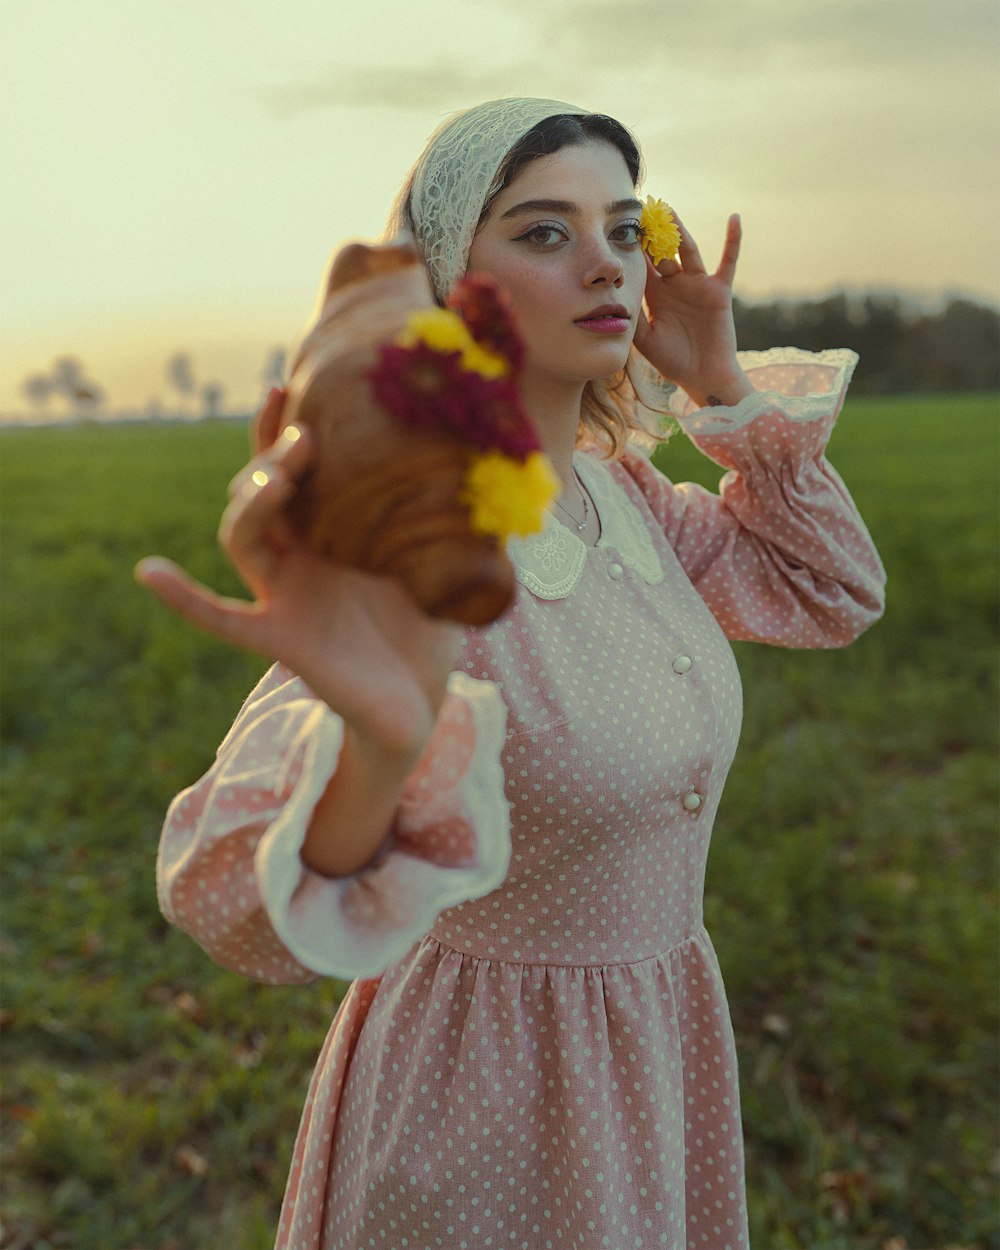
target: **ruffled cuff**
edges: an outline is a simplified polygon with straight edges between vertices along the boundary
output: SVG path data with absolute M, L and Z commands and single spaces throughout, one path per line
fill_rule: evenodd
M 740 352 L 737 357 L 755 390 L 736 405 L 698 408 L 686 394 L 674 413 L 681 428 L 705 454 L 725 468 L 745 467 L 748 456 L 762 462 L 791 461 L 801 464 L 822 455 L 858 360 L 857 354 L 844 348 L 815 353 L 788 347 L 760 352 Z M 781 420 L 758 420 L 770 416 Z
M 510 854 L 510 826 L 500 758 L 505 728 L 505 709 L 496 686 L 454 672 L 430 744 L 404 788 L 394 829 L 374 864 L 341 879 L 324 877 L 304 865 L 299 855 L 311 814 L 336 766 L 341 740 L 339 720 L 328 720 L 310 737 L 297 786 L 258 846 L 255 857 L 258 887 L 265 910 L 278 936 L 298 962 L 318 973 L 349 979 L 379 975 L 429 931 L 440 912 L 453 905 L 485 895 L 498 886 L 506 875 Z

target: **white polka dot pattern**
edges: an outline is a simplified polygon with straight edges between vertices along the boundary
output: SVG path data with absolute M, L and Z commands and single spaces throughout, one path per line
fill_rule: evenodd
M 299 855 L 309 817 L 337 764 L 343 725 L 294 675 L 275 665 L 248 699 L 207 775 L 173 802 L 167 818 L 157 867 L 161 905 L 167 917 L 188 931 L 223 965 L 271 983 L 310 979 L 318 973 L 348 978 L 380 974 L 425 934 L 443 907 L 487 893 L 503 880 L 509 857 L 509 812 L 500 795 L 503 783 L 498 757 L 506 717 L 496 688 L 455 672 L 426 753 L 404 787 L 392 837 L 367 872 L 341 878 L 327 878 L 304 867 Z
M 468 634 L 441 733 L 408 787 L 394 835 L 374 869 L 341 882 L 311 882 L 298 862 L 296 837 L 273 833 L 296 804 L 308 806 L 309 771 L 330 775 L 317 742 L 337 730 L 316 725 L 307 692 L 272 675 L 238 721 L 211 775 L 175 802 L 160 855 L 164 909 L 225 962 L 268 980 L 308 975 L 334 958 L 312 949 L 326 929 L 362 957 L 366 930 L 380 966 L 400 932 L 413 945 L 381 975 L 353 982 L 317 1064 L 294 1154 L 278 1237 L 280 1250 L 424 1247 L 590 1250 L 594 1247 L 734 1250 L 747 1244 L 736 1056 L 720 974 L 701 914 L 709 836 L 740 728 L 740 684 L 725 634 L 801 646 L 838 646 L 875 618 L 881 603 L 881 570 L 864 527 L 820 451 L 847 380 L 842 367 L 807 417 L 753 397 L 696 436 L 730 472 L 723 499 L 690 487 L 673 487 L 643 460 L 588 468 L 643 525 L 663 571 L 659 580 L 645 550 L 590 549 L 561 598 L 520 587 L 517 605 L 500 623 Z M 415 900 L 462 876 L 462 892 L 426 921 Z M 507 707 L 507 737 L 498 748 L 489 706 L 498 691 Z M 282 942 L 294 907 L 300 906 L 297 959 Z M 819 389 L 806 361 L 788 384 Z

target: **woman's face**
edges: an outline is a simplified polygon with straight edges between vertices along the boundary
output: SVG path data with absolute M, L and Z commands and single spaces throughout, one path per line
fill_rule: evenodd
M 602 141 L 564 147 L 554 154 L 532 160 L 494 200 L 489 216 L 476 235 L 469 255 L 468 270 L 489 273 L 511 296 L 527 346 L 525 379 L 582 383 L 611 375 L 625 365 L 640 313 L 647 272 L 639 230 L 641 210 L 625 160 L 616 148 Z

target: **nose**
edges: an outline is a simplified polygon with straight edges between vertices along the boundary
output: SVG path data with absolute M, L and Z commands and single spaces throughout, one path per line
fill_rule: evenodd
M 595 247 L 594 253 L 588 260 L 584 276 L 584 286 L 591 287 L 600 285 L 618 288 L 624 283 L 624 266 L 619 255 L 612 250 L 607 240 L 602 239 Z

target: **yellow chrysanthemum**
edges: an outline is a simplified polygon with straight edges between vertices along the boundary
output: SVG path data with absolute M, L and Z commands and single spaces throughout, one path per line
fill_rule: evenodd
M 665 259 L 674 260 L 678 253 L 681 236 L 669 205 L 663 200 L 648 196 L 642 210 L 641 223 L 643 234 L 643 246 L 655 265 Z
M 470 508 L 472 529 L 477 533 L 497 535 L 503 542 L 511 535 L 525 536 L 541 531 L 545 512 L 559 491 L 560 484 L 547 456 L 540 452 L 531 453 L 523 462 L 497 452 L 488 452 L 473 458 L 467 476 L 462 501 Z
M 484 348 L 474 340 L 470 339 L 469 345 L 462 354 L 461 361 L 462 367 L 469 371 L 474 372 L 487 379 L 494 379 L 506 376 L 510 370 L 509 363 L 502 357 Z
M 452 310 L 441 308 L 430 308 L 412 313 L 403 331 L 396 340 L 399 346 L 410 348 L 420 342 L 435 351 L 446 353 L 460 352 L 462 369 L 489 379 L 504 377 L 509 371 L 509 364 L 503 357 L 489 351 L 476 342 L 460 316 Z

